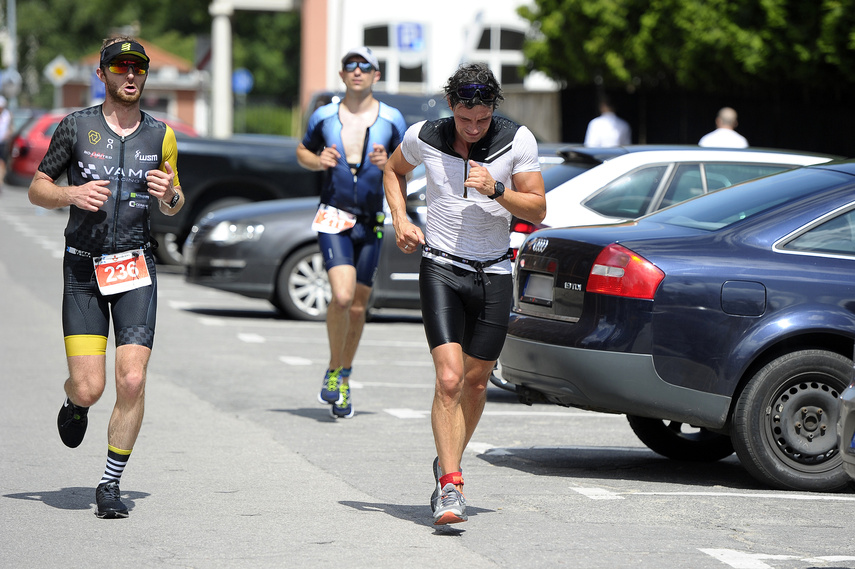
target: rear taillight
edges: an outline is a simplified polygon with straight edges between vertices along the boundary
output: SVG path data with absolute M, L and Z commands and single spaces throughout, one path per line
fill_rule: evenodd
M 617 296 L 652 300 L 659 285 L 666 275 L 653 264 L 630 250 L 618 244 L 611 244 L 602 250 L 596 259 L 589 276 L 586 291 L 591 292 Z
M 527 235 L 533 233 L 535 230 L 535 226 L 528 222 L 520 220 L 515 220 L 511 228 L 510 232 L 515 232 L 522 233 Z

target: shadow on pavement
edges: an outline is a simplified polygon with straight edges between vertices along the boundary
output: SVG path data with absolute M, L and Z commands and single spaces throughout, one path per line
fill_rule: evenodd
M 447 535 L 454 536 L 463 534 L 465 530 L 465 524 L 459 524 L 440 526 L 433 526 L 429 505 L 410 505 L 371 503 L 352 501 L 340 501 L 341 504 L 363 512 L 381 512 L 399 519 L 412 522 L 416 524 L 434 529 L 437 535 Z M 467 506 L 466 512 L 471 519 L 479 513 L 493 513 L 494 510 Z
M 70 487 L 52 491 L 40 491 L 3 495 L 4 498 L 41 502 L 49 507 L 66 510 L 86 510 L 95 508 L 95 487 Z M 123 503 L 127 506 L 129 511 L 134 509 L 135 499 L 147 498 L 150 494 L 143 492 L 127 492 L 123 491 L 121 495 Z
M 328 406 L 321 406 L 320 403 L 317 407 L 309 408 L 283 409 L 269 409 L 270 412 L 279 413 L 288 413 L 295 416 L 315 420 L 324 423 L 335 422 L 340 419 L 334 419 L 331 415 Z M 371 415 L 375 414 L 374 412 L 362 411 L 357 410 L 353 417 Z M 342 419 L 341 420 L 346 421 L 350 419 Z
M 647 449 L 630 447 L 623 448 L 605 447 L 568 447 L 493 448 L 477 457 L 495 466 L 510 468 L 538 476 L 571 477 L 576 479 L 619 480 L 631 480 L 710 487 L 717 486 L 730 489 L 757 490 L 770 490 L 749 475 L 734 455 L 717 462 L 689 462 L 664 458 Z

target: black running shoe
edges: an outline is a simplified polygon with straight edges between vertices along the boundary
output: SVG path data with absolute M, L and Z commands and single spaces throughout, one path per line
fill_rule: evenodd
M 88 423 L 88 418 L 87 416 L 89 408 L 77 406 L 72 403 L 67 397 L 59 412 L 57 422 L 59 434 L 63 443 L 68 447 L 75 448 L 80 445 L 84 437 Z
M 118 481 L 111 481 L 99 484 L 96 490 L 96 502 L 97 506 L 96 515 L 99 518 L 106 519 L 127 518 L 129 514 L 126 506 L 120 501 L 120 490 Z

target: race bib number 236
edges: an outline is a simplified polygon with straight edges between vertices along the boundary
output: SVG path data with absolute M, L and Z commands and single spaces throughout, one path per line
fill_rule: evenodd
M 93 258 L 94 266 L 99 289 L 103 295 L 111 295 L 146 286 L 152 285 L 142 248 L 130 251 Z

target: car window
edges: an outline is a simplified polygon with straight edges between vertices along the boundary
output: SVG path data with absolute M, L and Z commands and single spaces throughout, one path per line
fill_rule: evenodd
M 699 229 L 716 230 L 796 198 L 840 184 L 845 178 L 840 174 L 830 171 L 797 169 L 792 171 L 764 178 L 709 194 L 700 199 L 687 201 L 649 215 L 645 219 L 657 222 Z
M 793 165 L 761 164 L 708 163 L 704 165 L 707 184 L 707 191 L 710 192 L 743 182 L 749 180 L 769 175 L 793 168 Z
M 849 211 L 817 226 L 797 237 L 782 247 L 786 250 L 804 252 L 851 255 L 855 254 L 855 212 Z
M 689 199 L 705 193 L 703 177 L 700 164 L 680 164 L 677 168 L 660 204 L 660 209 Z
M 584 202 L 585 206 L 605 216 L 623 218 L 637 218 L 647 211 L 649 203 L 659 187 L 668 168 L 667 164 L 636 170 L 619 178 L 605 187 L 592 197 Z
M 585 164 L 563 163 L 547 168 L 542 168 L 542 175 L 544 182 L 544 188 L 547 193 L 567 181 L 589 170 L 598 164 Z

